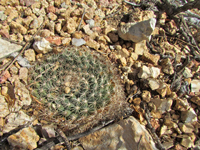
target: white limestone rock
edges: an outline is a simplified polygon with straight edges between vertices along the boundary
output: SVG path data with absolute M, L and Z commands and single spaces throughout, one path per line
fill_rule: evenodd
M 22 47 L 21 45 L 14 44 L 9 42 L 6 40 L 4 40 L 0 38 L 0 58 L 6 57 L 7 56 L 14 52 L 20 51 Z
M 77 47 L 82 45 L 86 44 L 86 41 L 82 39 L 72 38 L 72 45 L 77 46 Z
M 44 54 L 52 50 L 51 45 L 50 47 L 50 42 L 48 41 L 44 38 L 42 38 L 38 37 L 34 43 L 33 46 L 34 50 L 38 53 L 43 53 Z
M 196 79 L 193 79 L 191 82 L 191 92 L 200 92 L 200 80 Z
M 6 124 L 4 125 L 3 129 L 3 133 L 6 133 L 16 128 L 20 125 L 23 125 L 29 122 L 30 121 L 32 121 L 32 118 L 27 115 L 22 111 L 20 110 L 19 112 L 15 113 L 10 113 L 5 119 Z
M 143 40 L 145 40 L 150 41 L 151 37 L 151 35 L 153 31 L 155 28 L 156 23 L 156 19 L 155 18 L 151 18 L 151 19 L 143 21 L 136 23 L 131 23 L 133 22 L 127 23 L 118 28 L 118 33 L 120 37 L 124 40 L 130 40 L 134 42 L 139 42 Z

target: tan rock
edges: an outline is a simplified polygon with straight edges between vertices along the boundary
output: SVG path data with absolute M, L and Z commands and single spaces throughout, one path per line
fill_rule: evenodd
M 4 96 L 0 95 L 0 117 L 4 117 L 9 114 L 8 104 L 7 103 Z
M 143 55 L 144 51 L 147 51 L 146 40 L 144 40 L 142 41 L 137 43 L 133 43 L 134 52 L 139 55 Z
M 69 45 L 71 41 L 71 38 L 63 38 L 62 41 L 62 45 L 65 46 Z
M 81 31 L 77 31 L 73 33 L 72 36 L 73 38 L 80 39 L 83 37 L 83 33 Z
M 14 33 L 18 33 L 18 32 L 22 34 L 26 34 L 27 33 L 27 29 L 25 27 L 18 23 L 14 21 L 12 21 L 10 25 L 11 29 Z
M 60 22 L 55 25 L 55 29 L 59 34 L 61 32 L 62 26 Z
M 86 11 L 85 15 L 84 16 L 85 21 L 86 20 L 93 19 L 95 11 L 94 8 L 88 8 Z
M 24 24 L 26 28 L 29 28 L 29 26 L 33 19 L 31 16 L 27 16 L 27 17 L 23 19 L 23 22 L 22 20 L 23 26 Z
M 137 54 L 133 52 L 131 52 L 131 57 L 135 62 L 138 58 L 138 54 Z
M 100 44 L 94 40 L 89 37 L 86 39 L 85 38 L 86 44 L 86 45 L 90 47 L 91 48 L 95 48 L 93 49 L 98 50 L 100 48 Z
M 194 129 L 194 126 L 190 123 L 183 123 L 185 124 L 182 123 L 177 124 L 179 125 L 179 127 L 183 133 L 189 133 L 187 134 L 192 133 L 193 133 Z
M 9 72 L 13 75 L 14 74 L 18 74 L 18 68 L 16 66 L 12 65 L 9 70 L 11 71 Z
M 181 114 L 181 120 L 185 123 L 191 123 L 197 121 L 197 115 L 193 109 L 191 108 L 185 111 L 182 111 Z
M 64 28 L 63 27 L 63 31 L 66 31 L 70 34 L 76 31 L 76 26 L 77 26 L 76 22 L 73 18 L 69 18 L 67 21 L 67 22 Z
M 148 62 L 153 63 L 151 64 L 157 65 L 160 58 L 160 55 L 155 55 L 148 53 L 150 52 L 144 51 L 143 56 L 142 58 Z
M 10 113 L 5 119 L 6 124 L 4 125 L 3 129 L 3 133 L 6 133 L 16 128 L 20 125 L 23 125 L 27 123 L 32 120 L 31 118 L 22 111 L 20 110 L 19 112 L 15 113 Z
M 7 139 L 10 145 L 12 145 L 12 147 L 19 149 L 27 149 L 32 150 L 36 148 L 37 148 L 37 142 L 39 141 L 39 137 L 35 131 L 32 127 L 26 127 L 28 128 L 24 128 L 18 132 L 8 137 L 8 139 Z
M 83 29 L 86 34 L 90 36 L 91 35 L 94 33 L 92 32 L 94 31 L 90 30 L 89 24 L 88 24 L 84 26 L 83 25 Z
M 104 30 L 102 30 L 105 35 L 106 35 L 110 32 L 116 29 L 114 29 L 114 28 L 109 25 L 106 26 L 102 29 Z
M 2 86 L 1 90 L 1 94 L 4 96 L 7 96 L 8 88 L 7 86 Z
M 128 65 L 127 64 L 127 62 L 125 58 L 124 57 L 120 57 L 119 60 L 121 65 L 122 64 L 124 66 Z
M 181 143 L 181 145 L 187 148 L 187 149 L 193 147 L 194 144 L 191 139 L 190 136 L 186 135 L 186 137 L 183 137 Z
M 18 16 L 18 11 L 13 9 L 12 10 L 8 15 L 10 16 L 7 17 L 7 21 L 10 22 L 15 18 L 19 17 Z
M 71 89 L 69 87 L 65 87 L 65 92 L 66 94 L 70 92 Z
M 24 11 L 25 16 L 31 16 L 32 12 L 31 8 L 27 7 Z
M 48 18 L 54 21 L 58 18 L 57 17 L 54 13 L 51 12 L 47 14 Z
M 24 67 L 22 67 L 21 69 L 20 67 L 19 74 L 19 79 L 21 79 L 26 83 L 27 83 L 28 73 L 28 69 Z
M 145 90 L 142 92 L 142 99 L 146 102 L 150 102 L 151 98 L 151 93 L 149 91 Z

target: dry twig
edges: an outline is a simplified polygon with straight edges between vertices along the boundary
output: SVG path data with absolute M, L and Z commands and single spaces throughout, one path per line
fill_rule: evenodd
M 83 19 L 86 12 L 85 11 L 85 7 L 83 13 L 83 14 L 80 22 L 78 28 L 78 32 L 80 29 L 80 27 Z

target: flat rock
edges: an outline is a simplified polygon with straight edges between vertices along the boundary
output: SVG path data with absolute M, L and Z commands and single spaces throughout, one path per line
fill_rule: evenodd
M 197 115 L 193 109 L 191 108 L 185 111 L 182 111 L 181 114 L 181 120 L 185 123 L 191 123 L 197 121 Z
M 27 149 L 32 150 L 36 148 L 37 148 L 37 141 L 39 141 L 39 137 L 35 131 L 32 127 L 26 127 L 28 128 L 24 128 L 18 132 L 8 137 L 8 139 L 7 139 L 10 145 L 15 148 L 20 149 Z
M 145 40 L 149 41 L 151 39 L 151 35 L 153 31 L 155 28 L 156 23 L 156 19 L 155 18 L 151 18 L 151 19 L 143 21 L 136 23 L 134 23 L 130 22 L 125 24 L 118 28 L 118 33 L 121 38 L 125 40 L 130 40 L 134 42 L 139 42 L 143 40 Z
M 128 119 L 122 120 L 118 123 L 111 125 L 85 137 L 80 138 L 79 140 L 84 148 L 84 149 L 91 150 L 104 150 L 102 149 L 111 150 L 117 149 L 130 150 L 136 149 L 149 150 L 157 150 L 154 143 L 152 138 L 148 132 L 143 125 L 140 124 L 135 118 L 131 116 Z
M 27 115 L 22 111 L 20 110 L 19 112 L 15 113 L 10 113 L 5 119 L 6 124 L 4 125 L 3 129 L 3 133 L 6 133 L 16 128 L 20 125 L 23 125 L 29 122 L 30 121 L 32 121 L 32 118 Z
M 14 52 L 19 51 L 21 50 L 22 46 L 20 45 L 14 44 L 0 38 L 0 48 L 1 46 L 0 51 L 0 58 L 6 57 L 7 56 Z

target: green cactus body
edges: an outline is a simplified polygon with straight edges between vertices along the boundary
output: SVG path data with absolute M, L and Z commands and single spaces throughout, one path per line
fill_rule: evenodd
M 127 107 L 127 103 L 123 100 L 125 99 L 123 88 L 120 83 L 120 79 L 113 65 L 104 57 L 96 53 L 89 50 L 83 50 L 75 48 L 69 48 L 64 50 L 64 52 L 59 54 L 48 55 L 44 60 L 33 67 L 30 71 L 30 75 L 29 82 L 31 86 L 32 95 L 42 102 L 45 105 L 49 112 L 53 112 L 56 119 L 57 118 L 61 117 L 65 118 L 65 126 L 68 130 L 72 129 L 77 128 L 82 132 L 95 125 L 102 121 L 104 121 L 120 115 L 124 108 Z M 79 126 L 82 125 L 82 128 Z

